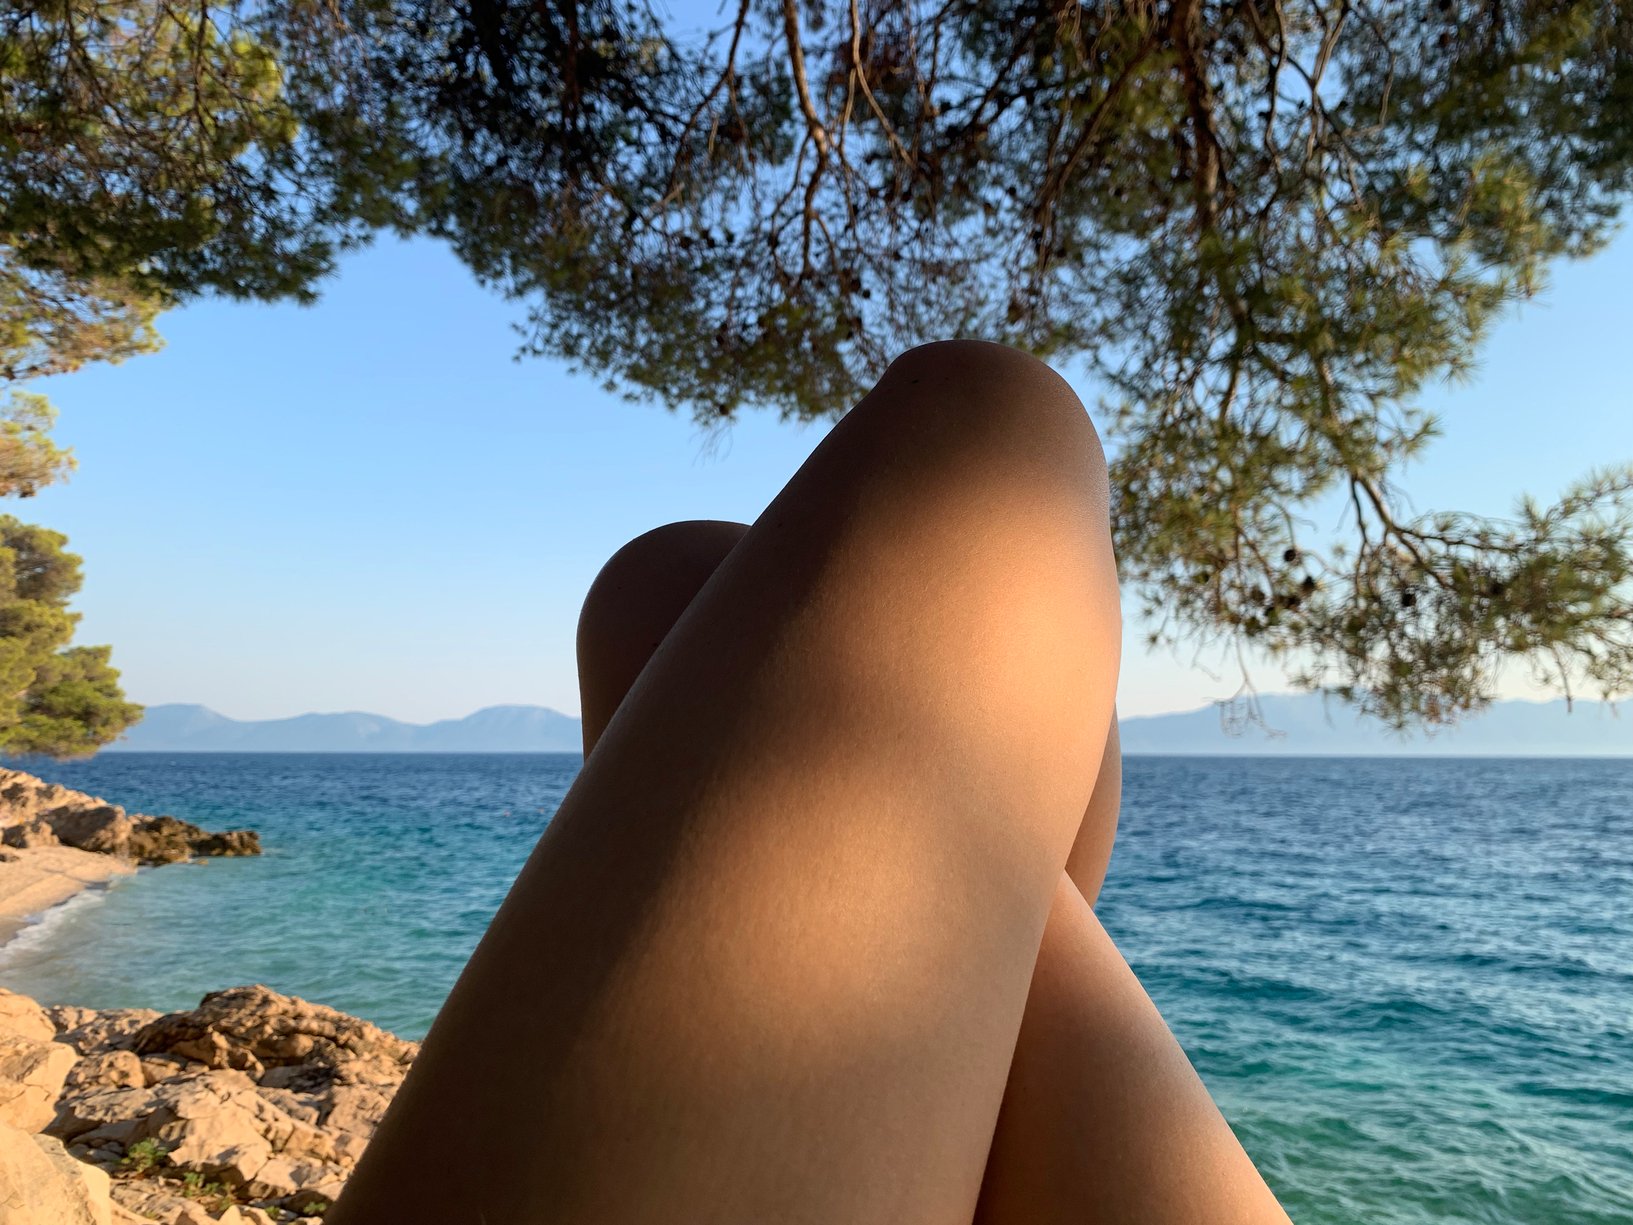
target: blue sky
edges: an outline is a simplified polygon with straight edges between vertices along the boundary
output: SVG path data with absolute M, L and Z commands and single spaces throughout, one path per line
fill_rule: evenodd
M 460 716 L 487 704 L 532 703 L 578 712 L 572 645 L 578 605 L 601 562 L 624 541 L 657 523 L 694 517 L 752 519 L 817 443 L 826 427 L 783 425 L 767 414 L 747 415 L 723 441 L 704 438 L 684 415 L 626 401 L 551 361 L 512 361 L 519 308 L 480 288 L 440 245 L 387 241 L 349 258 L 314 308 L 203 302 L 163 317 L 164 352 L 39 383 L 63 410 L 57 434 L 81 462 L 71 482 L 4 510 L 66 532 L 86 563 L 80 641 L 112 643 L 131 698 L 145 703 L 200 702 L 237 718 L 275 717 L 312 710 L 369 710 L 415 721 Z M 1505 513 L 1522 490 L 1547 498 L 1594 464 L 1633 460 L 1633 403 L 1626 368 L 1633 337 L 1633 239 L 1625 235 L 1594 259 L 1557 268 L 1549 290 L 1499 327 L 1471 384 L 1434 390 L 1425 403 L 1443 414 L 1445 435 L 1404 482 L 1419 507 Z M 1234 692 L 1241 674 L 1219 654 L 1146 653 L 1132 621 L 1119 700 L 1124 715 L 1190 708 Z M 1266 691 L 1285 687 L 1274 668 L 1256 667 L 1253 679 Z M 1084 400 L 1093 404 L 1094 386 L 1068 368 Z

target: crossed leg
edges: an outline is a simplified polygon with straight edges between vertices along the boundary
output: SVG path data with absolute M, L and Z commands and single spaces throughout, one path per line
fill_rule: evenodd
M 961 342 L 918 350 L 897 362 L 679 610 L 648 663 L 625 659 L 630 690 L 464 974 L 332 1219 L 336 1222 L 968 1222 L 977 1207 L 996 1221 L 1050 1182 L 1052 1165 L 1007 1184 L 986 1169 L 998 1112 L 1024 1135 L 1031 1114 L 1003 1094 L 1042 946 L 1077 892 L 1063 876 L 1109 734 L 1118 627 L 1100 451 L 1079 404 L 1045 367 L 1004 349 Z M 1204 1217 L 1080 1216 L 1084 1220 L 1259 1220 L 1211 1202 Z M 1173 1063 L 1147 1041 L 1135 1062 Z
M 1056 894 L 1042 941 L 975 1219 L 981 1225 L 1094 1225 L 1099 1221 L 1146 1225 L 1267 1225 L 1287 1219 L 1250 1163 L 1157 1013 L 1090 909 L 1107 869 L 1120 801 L 1121 766 L 1116 725 L 1113 721 L 1093 791 Z M 578 657 L 586 758 L 652 653 L 748 527 L 718 520 L 667 524 L 630 542 L 603 567 L 586 600 L 579 626 Z

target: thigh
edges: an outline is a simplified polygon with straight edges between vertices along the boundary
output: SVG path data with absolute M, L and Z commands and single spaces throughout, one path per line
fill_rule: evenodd
M 1044 366 L 996 346 L 951 344 L 914 352 L 829 436 L 708 581 L 636 680 L 454 991 L 340 1206 L 337 1221 L 663 1221 L 964 1222 L 973 1210 L 1044 920 L 1091 788 L 1111 717 L 1119 634 L 1102 456 L 1081 405 Z
M 1285 1222 L 1282 1214 L 1147 998 L 1089 910 L 1105 873 L 1120 806 L 1121 765 L 1117 731 L 1113 722 L 1090 799 L 1045 929 L 985 1177 L 978 1221 L 983 1225 L 1091 1225 L 1096 1222 L 1157 1225 Z M 748 528 L 745 524 L 694 521 L 665 525 L 632 541 L 611 558 L 592 585 L 580 619 L 578 655 L 587 754 L 654 650 Z

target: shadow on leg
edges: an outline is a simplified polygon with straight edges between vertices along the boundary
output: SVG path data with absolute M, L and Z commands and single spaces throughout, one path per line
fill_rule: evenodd
M 580 614 L 577 643 L 584 754 L 589 754 L 641 671 L 677 621 L 749 528 L 734 521 L 694 520 L 664 524 L 628 542 L 607 561 L 592 584 Z M 1108 867 L 1117 822 L 1121 787 L 1121 762 L 1117 729 L 1114 721 L 1096 778 L 1095 789 L 1073 845 L 1066 870 L 1092 905 Z
M 1281 1222 L 1285 1219 L 1139 984 L 1089 909 L 1106 871 L 1117 819 L 1122 769 L 1114 723 L 1090 801 L 1059 887 L 1040 948 L 976 1219 L 983 1225 L 1092 1225 L 1096 1222 L 1219 1225 Z M 629 542 L 602 569 L 586 599 L 579 627 L 578 653 L 586 755 L 663 638 L 748 528 L 715 520 L 668 524 Z
M 749 525 L 728 521 L 698 520 L 667 524 L 626 543 L 602 568 L 585 599 L 578 626 L 577 649 L 584 751 L 587 757 L 643 668 L 695 597 L 747 531 Z

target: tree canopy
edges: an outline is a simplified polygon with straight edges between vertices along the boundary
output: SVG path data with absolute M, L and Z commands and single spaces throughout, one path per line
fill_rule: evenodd
M 1488 701 L 1503 662 L 1524 659 L 1568 691 L 1633 692 L 1633 470 L 1592 472 L 1553 505 L 1523 505 L 1511 520 L 1406 511 L 1395 478 L 1436 432 L 1416 400 L 1431 380 L 1466 373 L 1495 317 L 1542 285 L 1550 262 L 1602 246 L 1633 183 L 1633 0 L 1149 0 L 1104 4 L 1038 0 L 729 0 L 703 31 L 636 0 L 525 4 L 512 0 L 268 0 L 174 8 L 162 0 L 59 0 L 1 17 L 0 248 L 22 275 L 111 290 L 106 300 L 166 304 L 207 290 L 260 297 L 308 296 L 340 250 L 383 225 L 446 238 L 479 278 L 523 304 L 527 350 L 567 359 L 622 389 L 717 423 L 750 406 L 807 418 L 842 414 L 897 351 L 929 338 L 973 334 L 1086 365 L 1106 390 L 1120 562 L 1164 637 L 1243 638 L 1298 662 L 1302 677 L 1398 724 L 1447 721 Z M 1316 499 L 1350 506 L 1348 529 L 1330 537 L 1300 517 Z
M 59 533 L 21 523 L 11 516 L 0 516 L 0 751 L 70 756 L 92 752 L 118 735 L 140 716 L 141 708 L 124 701 L 107 647 L 68 647 L 79 616 L 67 610 L 67 602 L 80 587 L 80 558 L 65 551 L 66 538 Z

